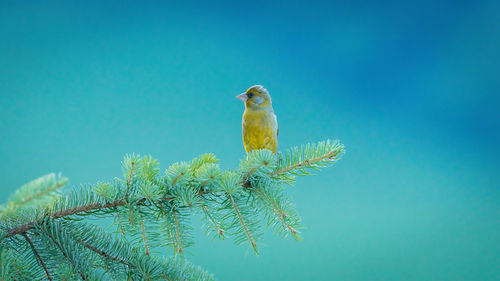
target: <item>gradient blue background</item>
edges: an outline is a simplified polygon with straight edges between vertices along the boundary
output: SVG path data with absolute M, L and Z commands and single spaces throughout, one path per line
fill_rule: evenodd
M 347 155 L 334 167 L 323 171 L 314 177 L 300 178 L 290 192 L 307 227 L 303 241 L 281 240 L 268 231 L 261 246 L 261 256 L 256 257 L 245 247 L 237 247 L 230 241 L 212 241 L 201 233 L 199 220 L 195 218 L 196 246 L 191 248 L 187 258 L 215 274 L 221 280 L 500 280 L 500 117 L 499 113 L 500 33 L 500 5 L 498 1 L 418 1 L 272 2 L 266 1 L 201 3 L 186 1 L 180 3 L 138 2 L 69 1 L 51 2 L 2 1 L 0 5 L 0 145 L 1 201 L 24 182 L 50 172 L 62 172 L 75 185 L 120 177 L 120 161 L 125 153 L 150 154 L 160 160 L 163 168 L 178 160 L 188 160 L 201 153 L 214 152 L 224 168 L 235 168 L 244 154 L 240 125 L 243 106 L 234 96 L 255 83 L 269 88 L 280 126 L 279 149 L 329 138 L 339 138 L 347 147 Z

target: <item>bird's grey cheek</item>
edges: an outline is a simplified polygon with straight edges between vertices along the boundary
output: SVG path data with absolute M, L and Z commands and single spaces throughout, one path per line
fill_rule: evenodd
M 254 103 L 258 105 L 264 102 L 264 98 L 256 96 L 254 96 L 253 99 L 254 99 Z

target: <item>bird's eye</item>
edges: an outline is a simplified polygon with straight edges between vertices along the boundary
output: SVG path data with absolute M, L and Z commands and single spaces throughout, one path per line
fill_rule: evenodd
M 248 98 L 250 98 L 254 96 L 254 94 L 253 93 L 249 93 L 247 94 Z

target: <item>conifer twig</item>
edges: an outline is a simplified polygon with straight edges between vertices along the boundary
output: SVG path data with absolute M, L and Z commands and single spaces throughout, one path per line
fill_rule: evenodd
M 53 219 L 56 219 L 72 215 L 99 209 L 104 209 L 113 208 L 124 205 L 128 202 L 118 199 L 113 202 L 104 204 L 96 203 L 85 205 L 80 206 L 59 211 L 56 212 L 50 215 Z M 31 222 L 20 225 L 9 230 L 4 237 L 7 238 L 11 236 L 25 232 L 34 228 L 36 221 L 31 221 Z
M 44 270 L 48 280 L 52 281 L 53 280 L 44 262 L 38 252 L 31 240 L 26 233 L 22 233 L 22 235 L 28 243 L 30 246 L 35 256 L 36 256 Z
M 176 178 L 175 177 L 171 184 L 171 186 L 174 186 L 177 181 L 184 175 L 184 172 L 183 172 L 179 173 L 179 174 Z
M 145 228 L 144 224 L 144 220 L 141 220 L 141 226 L 143 242 L 145 247 L 145 251 L 146 255 L 149 255 L 149 248 L 147 242 Z
M 111 255 L 104 251 L 103 251 L 96 247 L 86 242 L 81 239 L 77 239 L 77 241 L 90 250 L 100 255 L 113 260 L 121 263 L 129 267 L 135 267 L 126 261 L 117 257 Z
M 178 220 L 177 215 L 177 213 L 174 209 L 174 216 L 176 228 L 176 232 L 177 246 L 179 254 L 181 254 L 182 256 L 183 251 L 181 242 L 180 233 L 180 229 Z
M 62 183 L 58 183 L 53 186 L 52 186 L 45 190 L 35 194 L 25 199 L 17 204 L 18 206 L 18 208 L 26 204 L 35 199 L 50 193 L 51 192 L 59 188 L 64 186 L 66 183 L 64 182 L 60 182 Z
M 27 264 L 40 266 L 36 268 L 21 269 L 15 262 L 12 272 L 6 276 L 23 279 L 25 274 L 35 273 L 40 275 L 43 268 L 49 281 L 54 277 L 79 274 L 79 279 L 85 280 L 104 275 L 117 280 L 136 279 L 147 280 L 159 277 L 171 280 L 207 280 L 211 277 L 190 265 L 184 263 L 183 250 L 190 245 L 190 228 L 183 219 L 199 210 L 204 213 L 208 234 L 215 233 L 224 238 L 225 227 L 229 229 L 227 235 L 234 235 L 236 244 L 249 242 L 257 254 L 258 226 L 258 216 L 263 215 L 276 233 L 284 237 L 290 234 L 297 240 L 300 226 L 300 218 L 281 188 L 281 183 L 291 183 L 294 179 L 290 175 L 308 175 L 308 170 L 326 166 L 335 162 L 343 151 L 343 145 L 336 141 L 330 140 L 316 144 L 309 144 L 287 150 L 282 158 L 264 150 L 249 153 L 247 159 L 242 161 L 237 171 L 221 171 L 214 156 L 209 154 L 198 157 L 189 162 L 179 162 L 170 166 L 164 175 L 159 174 L 158 162 L 150 157 L 126 156 L 123 163 L 123 179 L 110 183 L 101 183 L 57 199 L 32 209 L 14 212 L 10 203 L 0 206 L 0 210 L 4 212 L 0 226 L 0 243 L 18 243 L 19 239 L 11 236 L 22 235 L 24 247 L 31 247 L 34 254 L 27 254 Z M 12 198 L 12 202 L 34 205 L 39 202 L 38 197 L 52 198 L 53 191 L 64 185 L 59 181 L 54 183 L 52 174 L 24 186 Z M 142 241 L 134 239 L 122 244 L 105 235 L 84 235 L 98 229 L 68 222 L 75 220 L 109 217 L 113 215 L 117 218 L 119 230 L 124 239 L 128 232 L 138 238 L 142 233 Z M 150 256 L 155 245 L 166 244 L 174 249 L 174 259 L 159 260 Z M 31 233 L 41 234 L 56 251 L 53 255 L 40 255 L 37 240 L 30 241 Z M 88 256 L 98 258 L 98 264 L 104 263 L 105 267 L 94 272 Z M 166 228 L 167 235 L 160 235 L 152 225 Z M 66 259 L 62 268 L 57 265 L 61 258 Z M 175 258 L 177 253 L 182 256 L 179 264 Z M 8 260 L 16 257 L 1 253 Z M 158 221 L 162 215 L 166 220 Z M 133 227 L 126 231 L 126 226 Z
M 203 204 L 202 207 L 205 213 L 209 219 L 217 229 L 218 234 L 222 236 L 223 238 L 223 235 L 224 231 L 222 229 L 210 213 L 206 205 Z
M 104 204 L 104 205 L 98 203 L 86 205 L 59 211 L 51 215 L 51 217 L 56 219 L 59 218 L 88 211 L 99 209 L 104 209 L 116 207 L 126 205 L 127 201 L 123 199 L 118 199 L 113 202 Z M 332 151 L 319 157 L 302 161 L 297 164 L 285 167 L 270 174 L 270 176 L 275 176 L 286 173 L 291 170 L 316 163 L 326 159 L 331 159 L 337 156 L 341 152 L 337 150 Z M 13 235 L 22 233 L 33 228 L 35 223 L 33 220 L 32 222 L 24 224 L 14 228 L 8 231 L 5 237 L 9 237 Z M 249 172 L 245 178 L 243 186 L 248 187 L 248 177 L 252 174 Z M 172 183 L 173 185 L 184 173 L 180 173 L 174 180 Z M 168 200 L 172 198 L 161 198 Z M 143 200 L 139 200 L 139 203 L 145 201 Z M 130 213 L 132 206 L 130 203 Z
M 128 199 L 129 191 L 130 191 L 131 183 L 133 175 L 135 165 L 135 161 L 133 159 L 131 162 L 131 167 L 129 175 L 127 181 L 127 189 L 125 194 L 125 198 Z
M 111 203 L 107 203 L 103 205 L 98 203 L 94 204 L 85 205 L 77 207 L 59 211 L 51 215 L 52 218 L 59 218 L 75 214 L 98 209 L 106 209 L 125 205 L 127 203 L 126 199 L 118 199 Z M 325 154 L 315 158 L 302 161 L 297 164 L 285 167 L 269 174 L 271 176 L 275 176 L 283 174 L 294 169 L 300 168 L 304 166 L 309 166 L 326 159 L 332 159 L 342 152 L 340 148 L 339 150 L 333 150 Z M 22 233 L 33 228 L 35 223 L 34 221 L 15 227 L 6 232 L 5 238 L 13 235 Z M 246 177 L 242 182 L 244 187 L 249 187 L 248 179 L 257 168 L 253 168 L 248 172 Z M 175 184 L 179 178 L 183 176 L 185 172 L 181 172 L 172 182 L 171 185 Z M 131 182 L 133 167 L 126 183 Z M 164 197 L 162 200 L 170 200 L 171 198 Z M 131 186 L 127 183 L 127 190 Z M 138 200 L 139 204 L 145 200 Z M 134 167 L 135 163 L 130 165 Z M 264 162 L 260 167 L 265 164 Z M 130 208 L 132 207 L 130 203 Z
M 242 226 L 243 227 L 246 234 L 249 239 L 250 242 L 255 251 L 257 252 L 256 243 L 249 231 L 244 221 L 238 208 L 231 195 L 229 194 L 227 194 L 228 198 L 230 201 L 235 211 L 236 212 Z
M 116 215 L 117 213 L 117 219 L 121 234 L 122 237 L 125 236 L 125 232 L 122 224 L 120 214 L 118 210 L 117 209 Z
M 171 225 L 168 218 L 168 215 L 162 205 L 161 202 L 158 204 L 156 204 L 153 200 L 153 204 L 154 204 L 158 207 L 159 207 L 161 214 L 164 216 L 166 225 L 167 225 L 167 231 L 169 235 L 172 242 L 173 244 L 174 242 L 174 238 L 171 229 Z M 175 253 L 175 247 L 171 247 L 174 249 L 174 255 Z
M 270 164 L 268 163 L 270 162 L 264 161 L 258 167 L 254 167 L 249 170 L 245 177 L 240 183 L 244 187 L 250 187 L 250 185 L 249 180 L 252 174 L 259 169 Z
M 261 196 L 266 197 L 263 199 L 267 200 L 272 203 L 273 207 L 273 211 L 281 222 L 294 234 L 297 234 L 297 230 L 290 225 L 290 224 L 285 221 L 285 219 L 287 216 L 285 212 L 279 208 L 274 200 L 265 194 L 262 190 L 258 189 L 251 189 L 257 191 Z
M 49 231 L 46 232 L 46 233 L 49 238 L 51 239 L 54 244 L 59 250 L 66 259 L 70 262 L 74 269 L 75 267 L 76 269 L 76 265 L 74 261 L 69 257 L 68 256 L 61 246 L 55 239 Z M 83 280 L 87 280 L 87 278 L 83 272 L 79 271 L 78 272 L 80 276 L 81 276 Z
M 292 170 L 303 167 L 304 166 L 308 167 L 311 165 L 326 159 L 332 159 L 338 155 L 341 151 L 342 150 L 333 150 L 328 153 L 324 155 L 311 159 L 309 159 L 302 161 L 297 164 L 285 167 L 270 174 L 270 176 L 275 176 L 280 175 Z

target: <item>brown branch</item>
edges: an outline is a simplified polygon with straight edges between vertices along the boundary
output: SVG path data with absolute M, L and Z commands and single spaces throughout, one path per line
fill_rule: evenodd
M 145 221 L 141 220 L 141 224 L 142 234 L 143 242 L 145 246 L 145 251 L 146 255 L 150 255 L 149 250 L 147 242 L 145 229 L 144 222 Z
M 307 167 L 311 165 L 326 159 L 332 159 L 338 155 L 341 151 L 341 149 L 335 149 L 326 154 L 319 157 L 302 161 L 297 164 L 285 167 L 270 174 L 271 177 L 274 176 L 280 175 L 292 170 L 305 166 Z
M 126 261 L 117 257 L 111 255 L 106 252 L 101 250 L 94 246 L 89 244 L 81 239 L 77 239 L 77 241 L 87 248 L 96 253 L 105 257 L 121 263 L 129 267 L 136 267 L 130 264 Z
M 180 229 L 178 220 L 177 216 L 177 213 L 174 209 L 174 217 L 176 226 L 176 230 L 177 246 L 179 254 L 183 254 L 182 246 L 180 236 Z
M 209 219 L 212 223 L 217 229 L 218 234 L 223 237 L 224 237 L 224 230 L 221 229 L 219 225 L 215 220 L 211 214 L 210 213 L 207 206 L 203 204 L 202 207 L 205 213 Z
M 171 186 L 174 186 L 175 184 L 178 180 L 179 179 L 184 175 L 184 172 L 180 172 L 182 173 L 178 173 L 180 174 L 172 181 Z
M 72 268 L 76 268 L 76 266 L 73 260 L 68 257 L 66 253 L 62 248 L 61 246 L 50 233 L 48 230 L 46 233 L 47 235 L 52 241 L 62 254 L 71 264 L 74 267 Z M 87 280 L 87 277 L 80 271 L 78 271 L 79 275 L 81 276 L 83 280 Z
M 250 177 L 253 172 L 254 172 L 259 168 L 263 166 L 263 165 L 258 166 L 260 167 L 255 167 L 250 169 L 246 176 L 244 180 L 245 181 Z
M 120 230 L 122 238 L 124 235 L 125 237 L 125 232 L 121 222 L 121 219 L 119 211 L 116 212 L 117 216 L 118 223 Z
M 277 215 L 278 218 L 293 234 L 297 234 L 297 230 L 290 225 L 285 221 L 286 216 L 287 217 L 283 210 L 280 209 L 277 205 L 275 201 L 273 200 L 262 191 L 263 190 L 257 189 L 251 189 L 258 192 L 270 202 L 271 202 L 274 208 L 273 212 Z
M 44 270 L 48 279 L 48 280 L 52 281 L 53 280 L 44 262 L 38 252 L 31 240 L 27 235 L 26 233 L 22 233 L 23 236 L 26 240 L 30 246 L 35 256 L 36 256 Z
M 23 205 L 24 205 L 33 200 L 49 193 L 65 185 L 65 183 L 59 183 L 51 187 L 26 199 L 17 204 L 18 206 L 18 208 Z
M 171 230 L 171 226 L 168 217 L 168 215 L 160 202 L 160 204 L 152 203 L 160 209 L 162 215 L 164 216 L 166 225 L 167 227 L 167 234 L 169 235 L 173 245 L 174 239 L 173 234 Z M 174 244 L 173 247 L 174 253 L 175 255 L 175 245 Z M 163 199 L 162 197 L 162 200 L 170 200 L 168 199 Z
M 243 227 L 246 234 L 249 239 L 252 246 L 257 253 L 256 243 L 252 236 L 251 235 L 240 213 L 238 208 L 231 195 L 229 194 L 227 194 L 228 198 L 230 201 L 237 214 L 241 224 Z
M 133 176 L 134 166 L 135 168 L 135 163 L 133 160 L 131 163 L 131 167 L 128 179 L 127 180 L 127 189 L 125 194 L 125 198 L 129 199 L 128 198 L 129 190 L 130 190 L 131 182 Z
M 264 161 L 262 164 L 257 167 L 251 168 L 248 172 L 246 176 L 240 183 L 244 187 L 250 187 L 248 180 L 253 173 L 258 169 L 269 164 L 267 161 Z
M 167 233 L 170 237 L 171 242 L 172 240 L 172 248 L 174 251 L 174 256 L 175 254 L 175 246 L 174 235 L 172 229 L 172 225 L 170 224 L 170 220 L 168 219 L 168 215 L 167 213 L 161 204 L 161 202 L 158 206 L 160 209 L 162 214 L 165 219 L 165 224 L 167 232 Z
M 98 203 L 89 204 L 63 210 L 54 213 L 49 216 L 56 219 L 72 215 L 90 211 L 101 209 L 107 209 L 125 205 L 127 201 L 118 199 L 113 202 L 104 204 Z M 31 222 L 15 227 L 9 230 L 4 237 L 6 238 L 11 236 L 25 232 L 34 228 L 36 221 L 31 221 Z
M 132 204 L 129 204 L 129 223 L 133 225 L 134 223 L 134 221 L 132 215 Z

